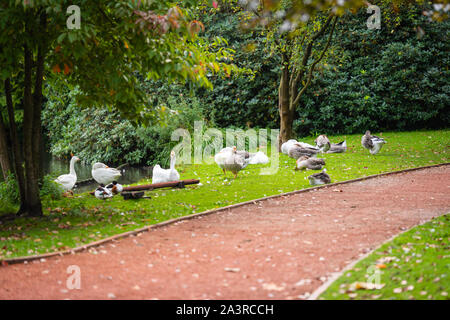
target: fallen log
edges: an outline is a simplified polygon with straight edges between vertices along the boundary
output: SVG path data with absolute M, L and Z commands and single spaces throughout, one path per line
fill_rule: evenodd
M 190 179 L 186 180 L 182 180 L 161 183 L 142 185 L 131 186 L 127 187 L 123 187 L 123 192 L 140 191 L 147 190 L 151 190 L 161 188 L 171 187 L 174 188 L 174 187 L 183 188 L 187 185 L 197 184 L 201 181 L 197 179 Z M 93 191 L 89 194 L 94 195 L 95 191 Z
M 151 190 L 160 188 L 171 187 L 178 187 L 182 188 L 186 185 L 198 184 L 201 181 L 197 179 L 188 179 L 190 180 L 185 180 L 175 181 L 160 183 L 144 185 L 131 186 L 123 188 L 123 191 L 134 191 Z

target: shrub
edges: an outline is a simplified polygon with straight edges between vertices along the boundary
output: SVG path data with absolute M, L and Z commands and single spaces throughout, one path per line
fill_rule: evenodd
M 19 204 L 20 200 L 20 196 L 17 182 L 14 175 L 10 173 L 5 181 L 1 181 L 0 184 L 0 199 L 3 203 L 11 205 L 15 205 Z
M 364 11 L 357 14 L 344 16 L 337 31 L 335 42 L 343 51 L 344 61 L 331 60 L 329 64 L 321 70 L 324 74 L 317 76 L 302 101 L 295 124 L 295 131 L 300 135 L 306 135 L 312 132 L 336 133 L 348 133 L 363 132 L 368 129 L 375 131 L 386 130 L 410 130 L 424 128 L 437 128 L 446 127 L 450 121 L 450 88 L 448 64 L 450 59 L 447 53 L 450 48 L 448 41 L 449 21 L 437 22 L 430 22 L 421 13 L 420 7 L 414 6 L 402 7 L 399 13 L 390 12 L 391 6 L 383 6 L 383 18 L 381 30 L 368 30 L 365 25 L 367 17 Z M 416 32 L 418 26 L 425 32 L 422 36 Z
M 130 121 L 122 118 L 120 114 L 106 109 L 81 109 L 76 106 L 73 99 L 74 91 L 62 93 L 57 97 L 51 95 L 43 111 L 43 121 L 50 144 L 50 154 L 61 158 L 68 157 L 71 152 L 87 163 L 102 162 L 114 165 L 126 163 L 133 165 L 150 165 L 156 163 L 163 165 L 168 165 L 170 151 L 178 142 L 170 140 L 172 132 L 178 128 L 192 129 L 196 120 L 202 120 L 202 111 L 197 100 L 193 98 L 189 103 L 183 99 L 175 97 L 169 97 L 165 104 L 159 105 L 160 115 L 159 123 L 147 127 L 134 124 Z
M 41 198 L 44 197 L 49 197 L 54 200 L 57 200 L 62 198 L 62 190 L 61 186 L 54 181 L 54 177 L 50 175 L 45 175 L 42 180 L 42 183 L 40 189 L 40 194 Z

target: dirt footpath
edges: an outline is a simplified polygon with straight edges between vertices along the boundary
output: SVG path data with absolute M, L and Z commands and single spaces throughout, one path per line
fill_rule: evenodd
M 115 241 L 85 252 L 21 264 L 0 267 L 0 299 L 304 299 L 316 289 L 333 273 L 341 270 L 349 263 L 394 235 L 437 216 L 450 212 L 450 166 L 443 166 L 382 177 L 266 200 L 201 217 L 183 221 L 134 236 Z M 81 289 L 71 289 L 66 286 L 69 275 L 66 270 L 72 265 L 79 266 Z

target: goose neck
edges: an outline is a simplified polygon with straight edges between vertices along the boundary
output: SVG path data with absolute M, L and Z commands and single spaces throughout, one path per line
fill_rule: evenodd
M 72 175 L 76 175 L 75 168 L 75 159 L 72 158 L 70 162 L 70 174 Z

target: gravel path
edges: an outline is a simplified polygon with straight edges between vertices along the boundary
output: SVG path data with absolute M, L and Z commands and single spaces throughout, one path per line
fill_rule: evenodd
M 0 299 L 303 299 L 320 286 L 333 273 L 341 270 L 349 263 L 398 233 L 450 211 L 450 165 L 370 179 L 262 201 L 209 215 L 182 221 L 133 236 L 111 242 L 84 252 L 37 261 L 0 267 Z M 69 289 L 66 284 L 69 277 L 67 270 L 72 264 L 80 268 L 81 289 Z

